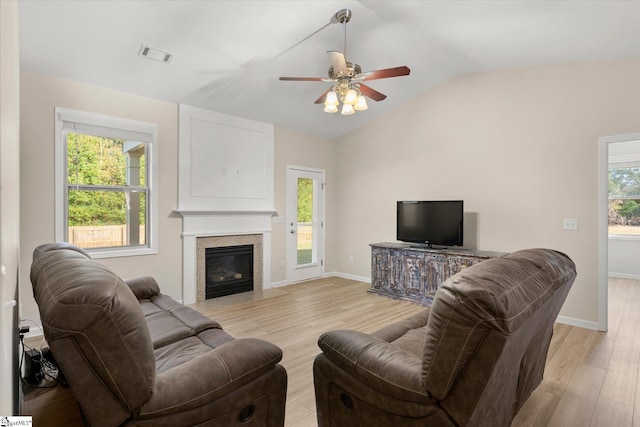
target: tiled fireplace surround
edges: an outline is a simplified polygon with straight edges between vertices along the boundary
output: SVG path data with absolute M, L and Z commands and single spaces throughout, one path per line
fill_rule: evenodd
M 200 237 L 196 237 L 196 302 L 200 302 L 205 300 L 205 293 L 206 282 L 205 271 L 206 267 L 205 258 L 205 252 L 207 248 L 246 245 L 253 245 L 253 270 L 254 274 L 253 287 L 255 291 L 261 291 L 263 288 L 263 279 L 262 275 L 263 265 L 263 238 L 262 234 L 249 234 L 247 235 L 235 235 Z

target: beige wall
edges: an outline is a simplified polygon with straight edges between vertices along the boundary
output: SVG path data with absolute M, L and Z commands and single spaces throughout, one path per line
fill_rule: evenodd
M 286 213 L 286 171 L 287 165 L 303 166 L 311 168 L 324 169 L 327 184 L 325 206 L 326 215 L 325 222 L 326 226 L 325 243 L 325 272 L 335 271 L 335 261 L 334 252 L 331 248 L 336 242 L 336 236 L 333 232 L 338 210 L 335 200 L 337 186 L 335 178 L 336 150 L 336 141 L 308 135 L 288 128 L 276 126 L 275 131 L 275 159 L 274 170 L 275 188 L 274 193 L 275 207 L 278 216 L 284 218 Z M 272 222 L 272 282 L 280 283 L 286 280 L 286 268 L 281 265 L 286 258 L 286 239 L 288 230 L 283 222 Z
M 177 200 L 177 105 L 125 93 L 23 71 L 21 87 L 21 261 L 22 316 L 39 321 L 37 307 L 33 299 L 29 279 L 29 272 L 33 249 L 40 244 L 54 241 L 54 106 L 62 107 L 156 123 L 158 127 L 159 253 L 155 255 L 104 259 L 99 260 L 124 278 L 142 275 L 151 275 L 155 277 L 164 293 L 182 300 L 181 267 L 182 263 L 181 218 L 173 213 Z
M 563 65 L 555 65 L 462 75 L 447 82 L 339 140 L 337 146 L 337 231 L 341 242 L 333 246 L 336 258 L 335 271 L 370 277 L 370 242 L 395 241 L 395 201 L 406 199 L 465 199 L 465 241 L 469 246 L 484 250 L 509 251 L 531 247 L 550 247 L 566 252 L 577 264 L 578 276 L 561 315 L 598 323 L 598 247 L 597 204 L 598 180 L 598 137 L 640 131 L 640 59 Z M 579 218 L 579 231 L 562 231 L 563 217 Z M 355 264 L 348 264 L 349 255 L 354 255 Z
M 17 299 L 19 256 L 19 224 L 20 220 L 19 201 L 19 147 L 20 106 L 19 91 L 20 82 L 19 23 L 19 9 L 17 1 L 0 1 L 0 263 L 1 267 L 0 276 L 0 376 L 2 383 L 0 390 L 0 415 L 18 414 L 18 380 L 17 375 L 18 353 L 18 342 L 13 340 L 16 336 L 16 321 L 18 308 L 11 303 Z M 23 293 L 21 297 L 25 300 L 29 295 Z

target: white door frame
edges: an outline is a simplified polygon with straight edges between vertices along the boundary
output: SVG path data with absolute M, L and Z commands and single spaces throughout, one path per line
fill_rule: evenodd
M 291 182 L 290 181 L 290 175 L 291 171 L 298 171 L 316 173 L 321 174 L 320 185 L 320 190 L 318 195 L 320 204 L 318 214 L 320 217 L 321 225 L 318 230 L 319 244 L 317 253 L 318 259 L 319 274 L 312 277 L 323 277 L 325 272 L 325 267 L 324 263 L 325 255 L 325 229 L 324 225 L 325 221 L 325 182 L 326 174 L 324 169 L 320 169 L 294 165 L 287 165 L 286 177 L 287 175 L 286 184 L 285 233 L 286 245 L 285 249 L 286 253 L 285 257 L 287 266 L 286 271 L 286 281 L 290 283 L 305 280 L 308 278 L 293 278 L 291 273 L 294 265 L 297 265 L 297 260 L 291 259 L 291 256 L 294 242 L 291 238 L 291 231 L 290 204 L 294 202 L 290 193 Z
M 608 331 L 608 162 L 609 144 L 614 143 L 632 141 L 640 139 L 640 133 L 632 133 L 627 134 L 608 136 L 599 138 L 599 172 L 598 209 L 598 237 L 599 235 L 598 262 L 599 322 L 598 330 L 603 331 Z

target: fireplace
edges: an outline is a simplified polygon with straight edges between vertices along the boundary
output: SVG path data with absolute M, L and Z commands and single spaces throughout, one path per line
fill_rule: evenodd
M 253 244 L 245 245 L 214 247 L 205 248 L 205 298 L 209 299 L 253 290 L 253 261 Z
M 191 283 L 196 286 L 190 288 L 195 291 L 193 300 L 187 299 L 188 301 L 197 302 L 202 302 L 212 298 L 207 293 L 207 285 L 215 280 L 215 285 L 220 285 L 225 284 L 221 278 L 222 274 L 212 275 L 210 280 L 207 270 L 207 251 L 227 248 L 245 246 L 252 249 L 252 253 L 251 274 L 239 271 L 231 274 L 243 274 L 241 278 L 232 278 L 235 280 L 244 280 L 249 277 L 252 277 L 252 281 L 253 291 L 263 291 L 264 258 L 264 243 L 262 234 L 244 234 L 240 235 L 232 234 L 234 235 L 212 236 L 203 236 L 193 237 L 195 249 L 193 256 L 195 279 Z M 245 289 L 237 292 L 246 292 L 252 289 Z

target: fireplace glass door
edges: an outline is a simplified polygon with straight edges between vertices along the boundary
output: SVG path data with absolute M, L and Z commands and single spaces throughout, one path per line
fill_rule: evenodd
M 253 291 L 253 245 L 242 245 L 238 246 L 231 246 L 206 248 L 205 253 L 206 260 L 205 269 L 206 282 L 205 297 L 207 299 L 249 291 Z

